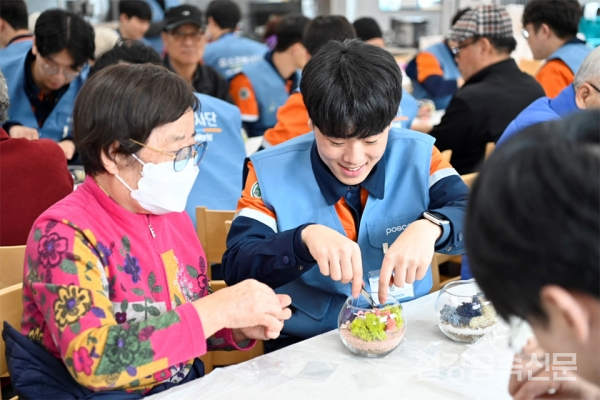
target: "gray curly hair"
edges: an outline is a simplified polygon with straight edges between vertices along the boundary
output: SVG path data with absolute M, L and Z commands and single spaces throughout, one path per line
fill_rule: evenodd
M 0 72 L 0 123 L 5 122 L 8 118 L 8 110 L 10 105 L 9 98 L 8 89 L 6 81 L 1 71 Z

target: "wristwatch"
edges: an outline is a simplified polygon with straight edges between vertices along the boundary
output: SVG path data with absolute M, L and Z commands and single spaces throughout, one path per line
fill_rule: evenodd
M 442 218 L 439 214 L 426 211 L 422 213 L 422 218 L 426 219 L 431 222 L 442 227 L 443 231 L 445 226 L 449 226 L 449 221 Z
M 441 243 L 445 242 L 450 233 L 450 222 L 442 217 L 442 216 L 436 213 L 425 211 L 420 218 L 426 219 L 432 223 L 438 225 L 442 230 L 441 234 L 436 241 L 436 246 Z

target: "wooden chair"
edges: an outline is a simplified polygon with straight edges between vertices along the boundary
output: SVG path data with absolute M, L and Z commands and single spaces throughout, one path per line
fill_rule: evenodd
M 449 164 L 452 156 L 452 152 L 454 152 L 450 149 L 448 149 L 441 152 L 442 158 L 442 160 L 448 162 Z
M 486 144 L 485 155 L 484 157 L 486 161 L 487 160 L 495 148 L 496 147 L 496 143 L 492 142 L 489 142 Z
M 0 289 L 0 322 L 6 321 L 16 329 L 20 331 L 21 325 L 21 321 L 23 309 L 22 294 L 22 283 L 19 283 L 6 288 Z M 8 377 L 8 372 L 7 363 L 5 357 L 5 344 L 4 340 L 0 340 L 0 377 Z
M 23 281 L 23 271 L 26 245 L 21 245 L 19 246 L 4 246 L 0 247 L 0 290 L 14 285 Z
M 226 249 L 226 240 L 227 234 L 224 222 L 233 219 L 235 211 L 208 210 L 206 207 L 196 207 L 196 228 L 198 236 L 205 253 L 207 260 L 207 276 L 210 280 L 212 276 L 210 265 L 214 263 L 221 263 L 222 256 Z
M 450 282 L 460 279 L 460 276 L 448 278 L 440 275 L 439 270 L 439 265 L 448 262 L 459 264 L 462 262 L 462 256 L 458 255 L 450 255 L 438 253 L 435 253 L 431 264 L 433 284 L 431 292 L 434 292 L 442 288 Z M 478 172 L 462 175 L 461 178 L 470 189 L 478 175 Z
M 257 341 L 256 345 L 251 350 L 245 351 L 210 351 L 200 358 L 204 363 L 206 375 L 216 367 L 225 366 L 237 364 L 251 359 L 264 354 L 264 346 L 263 341 Z M 217 280 L 215 281 L 211 281 L 211 285 L 213 292 L 227 287 L 225 281 L 221 280 Z M 226 221 L 230 223 L 232 221 Z

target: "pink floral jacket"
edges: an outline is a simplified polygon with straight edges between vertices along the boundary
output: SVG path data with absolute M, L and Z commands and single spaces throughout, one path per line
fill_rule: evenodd
M 28 238 L 24 274 L 22 333 L 41 344 L 50 352 L 63 360 L 69 371 L 79 383 L 93 390 L 125 389 L 146 392 L 155 385 L 166 381 L 177 382 L 183 379 L 189 371 L 195 358 L 204 354 L 209 349 L 238 349 L 229 330 L 221 330 L 207 342 L 200 319 L 191 302 L 209 294 L 205 256 L 187 213 L 173 213 L 161 216 L 131 213 L 118 205 L 101 190 L 92 178 L 88 178 L 76 191 L 50 208 L 37 219 Z

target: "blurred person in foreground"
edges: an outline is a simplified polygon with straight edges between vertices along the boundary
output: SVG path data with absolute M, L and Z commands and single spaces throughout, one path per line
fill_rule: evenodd
M 532 327 L 538 345 L 532 341 L 520 354 L 516 354 L 509 389 L 515 399 L 600 399 L 600 216 L 600 133 L 600 111 L 594 110 L 575 114 L 563 120 L 533 125 L 509 140 L 497 149 L 485 163 L 472 189 L 465 225 L 465 237 L 473 275 L 486 296 L 505 320 L 515 317 L 526 320 Z

